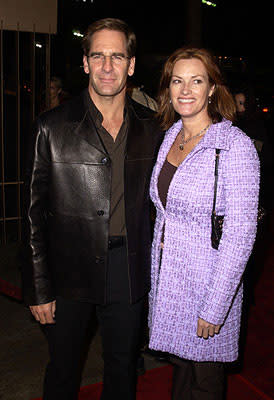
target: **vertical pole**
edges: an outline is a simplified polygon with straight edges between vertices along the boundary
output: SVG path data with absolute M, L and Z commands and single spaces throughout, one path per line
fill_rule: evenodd
M 35 109 L 36 91 L 35 78 L 36 80 L 35 69 L 36 58 L 35 55 L 35 42 L 36 38 L 35 29 L 36 29 L 34 24 L 33 28 L 33 32 L 31 34 L 31 90 L 32 88 L 31 97 L 31 120 L 32 122 L 35 118 L 35 114 L 36 110 Z
M 20 28 L 19 23 L 17 23 L 16 40 L 16 95 L 17 105 L 16 109 L 17 117 L 17 150 L 16 148 L 17 156 L 17 219 L 17 225 L 18 239 L 20 242 L 21 238 L 22 229 L 21 224 L 21 189 L 20 185 L 21 165 L 21 125 L 20 127 L 21 121 L 21 95 L 20 72 Z
M 3 244 L 6 244 L 6 224 L 5 203 L 5 185 L 4 187 L 5 177 L 4 168 L 5 164 L 4 141 L 4 82 L 3 49 L 3 20 L 1 20 L 0 43 L 0 67 L 1 85 L 0 89 L 1 103 L 1 188 L 2 210 L 2 230 Z
M 51 52 L 51 33 L 49 33 L 46 37 L 46 104 L 47 110 L 50 106 L 50 76 L 51 72 L 50 70 L 50 66 L 51 60 L 50 62 Z

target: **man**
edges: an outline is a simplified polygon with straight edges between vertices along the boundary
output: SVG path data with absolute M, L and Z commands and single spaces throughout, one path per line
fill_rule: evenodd
M 50 358 L 44 381 L 44 400 L 77 400 L 78 380 L 81 351 L 91 316 L 96 311 L 101 331 L 104 363 L 104 381 L 102 399 L 135 399 L 136 360 L 144 296 L 149 291 L 150 261 L 150 227 L 148 187 L 159 141 L 159 130 L 151 111 L 126 96 L 126 80 L 134 74 L 136 38 L 125 22 L 115 19 L 105 19 L 92 23 L 83 40 L 83 60 L 85 73 L 89 75 L 88 88 L 78 97 L 40 116 L 37 121 L 31 160 L 27 175 L 29 241 L 32 263 L 24 268 L 25 297 L 35 319 L 44 325 L 49 344 Z

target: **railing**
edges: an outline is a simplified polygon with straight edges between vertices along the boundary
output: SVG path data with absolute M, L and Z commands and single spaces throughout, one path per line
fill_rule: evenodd
M 22 238 L 22 191 L 24 175 L 24 164 L 29 138 L 32 133 L 32 123 L 41 110 L 42 100 L 46 108 L 49 104 L 51 34 L 37 34 L 33 25 L 33 32 L 20 32 L 20 23 L 17 24 L 17 31 L 7 31 L 3 29 L 3 21 L 0 20 L 0 109 L 1 113 L 0 120 L 0 166 L 1 170 L 0 177 L 0 244 L 5 245 L 10 242 L 20 242 Z M 40 46 L 36 47 L 39 40 Z

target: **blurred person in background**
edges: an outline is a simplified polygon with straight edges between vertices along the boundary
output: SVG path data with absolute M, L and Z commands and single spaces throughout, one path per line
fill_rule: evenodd
M 144 88 L 141 84 L 140 86 L 136 84 L 131 80 L 129 80 L 129 83 L 127 89 L 127 93 L 137 102 L 155 111 L 158 109 L 156 100 L 150 96 L 144 91 Z
M 51 109 L 61 104 L 65 101 L 68 100 L 69 96 L 68 92 L 64 90 L 62 78 L 55 76 L 53 76 L 50 81 L 50 106 L 49 108 Z
M 272 187 L 273 165 L 273 150 L 271 140 L 270 140 L 266 122 L 262 117 L 262 113 L 258 108 L 255 95 L 254 90 L 250 85 L 247 85 L 233 90 L 233 92 L 237 111 L 236 116 L 235 125 L 244 131 L 252 140 L 257 150 L 260 159 L 261 171 L 260 200 L 260 204 L 267 210 L 271 208 L 273 204 L 273 191 Z

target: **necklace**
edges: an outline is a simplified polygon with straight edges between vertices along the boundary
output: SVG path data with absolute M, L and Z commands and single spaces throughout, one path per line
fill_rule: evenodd
M 209 128 L 210 124 L 209 124 L 204 128 L 200 131 L 200 132 L 195 135 L 191 137 L 186 140 L 184 138 L 184 129 L 182 129 L 182 141 L 179 145 L 179 148 L 181 151 L 184 150 L 184 145 L 186 144 L 195 138 L 200 136 Z

